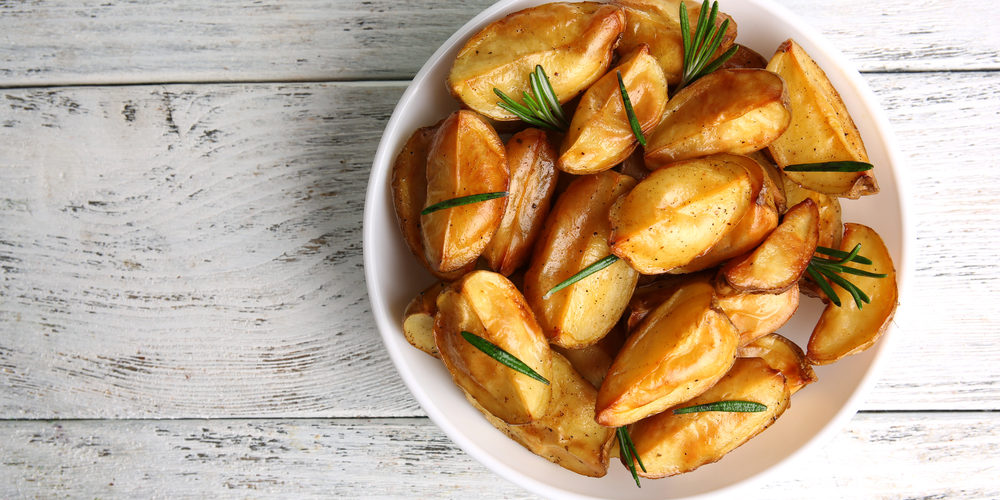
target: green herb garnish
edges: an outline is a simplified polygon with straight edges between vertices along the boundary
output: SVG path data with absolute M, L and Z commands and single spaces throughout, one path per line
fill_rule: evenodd
M 630 471 L 637 486 L 641 488 L 641 486 L 635 465 L 636 461 L 644 473 L 646 470 L 628 432 L 627 427 L 623 426 L 616 429 L 616 434 L 618 439 L 620 455 Z
M 859 243 L 849 252 L 818 246 L 815 252 L 833 257 L 832 259 L 815 256 L 811 258 L 806 270 L 810 277 L 820 288 L 833 304 L 840 307 L 842 303 L 831 285 L 835 284 L 850 293 L 858 308 L 862 309 L 865 303 L 870 303 L 870 298 L 859 288 L 840 274 L 847 274 L 875 278 L 884 278 L 888 274 L 867 271 L 845 265 L 850 262 L 865 265 L 872 265 L 872 260 L 859 255 L 861 244 Z
M 494 359 L 500 363 L 512 369 L 539 381 L 549 385 L 549 381 L 526 364 L 508 352 L 485 339 L 467 331 L 462 331 L 461 336 L 468 342 L 481 351 Z
M 496 103 L 503 109 L 515 115 L 523 121 L 533 125 L 563 132 L 567 127 L 566 119 L 560 103 L 546 74 L 540 65 L 536 65 L 535 70 L 529 74 L 529 82 L 532 92 L 524 91 L 523 96 L 524 104 L 518 103 L 500 89 L 494 87 L 493 92 L 503 101 Z
M 767 406 L 757 402 L 737 400 L 726 400 L 676 409 L 672 413 L 676 415 L 699 412 L 717 411 L 728 412 L 761 412 L 766 410 Z
M 792 172 L 860 172 L 870 170 L 874 167 L 871 163 L 852 161 L 832 161 L 828 162 L 810 163 L 789 165 L 782 168 L 783 171 Z
M 421 215 L 427 215 L 433 212 L 444 209 L 469 204 L 481 202 L 508 196 L 508 192 L 494 192 L 477 194 L 454 198 L 442 201 L 429 206 L 421 211 Z
M 641 127 L 632 105 L 624 83 L 621 71 L 617 71 L 617 76 L 620 92 L 628 119 L 633 133 L 640 144 L 644 147 L 646 146 L 646 140 L 642 132 Z
M 715 25 L 718 12 L 718 1 L 713 1 L 710 12 L 707 16 L 704 1 L 701 8 L 693 40 L 690 33 L 690 26 L 686 8 L 681 1 L 679 12 L 682 36 L 684 59 L 684 68 L 681 81 L 675 91 L 684 87 L 721 67 L 738 49 L 737 45 L 733 45 L 719 57 L 709 62 L 709 58 L 716 52 L 729 25 L 729 19 L 724 20 L 720 27 Z
M 549 290 L 542 298 L 547 299 L 553 294 L 615 263 L 619 258 L 614 255 L 609 255 L 589 265 L 569 278 L 558 284 Z

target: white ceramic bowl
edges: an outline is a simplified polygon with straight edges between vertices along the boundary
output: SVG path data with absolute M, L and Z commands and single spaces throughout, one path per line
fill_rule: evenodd
M 872 384 L 876 361 L 886 353 L 891 331 L 873 348 L 829 366 L 816 368 L 819 380 L 796 395 L 792 405 L 774 425 L 715 464 L 705 466 L 691 473 L 659 480 L 645 480 L 641 489 L 636 488 L 625 468 L 615 460 L 605 478 L 590 478 L 575 474 L 534 455 L 493 428 L 463 397 L 440 362 L 408 345 L 401 331 L 401 315 L 409 300 L 434 280 L 409 252 L 398 230 L 392 205 L 389 183 L 391 162 L 413 130 L 436 122 L 458 107 L 443 84 L 454 57 L 467 38 L 492 21 L 514 11 L 546 2 L 537 0 L 502 0 L 470 21 L 443 44 L 418 73 L 398 103 L 380 142 L 370 177 L 364 217 L 364 261 L 368 290 L 375 319 L 388 351 L 403 380 L 429 416 L 461 448 L 500 475 L 533 492 L 549 498 L 604 498 L 627 499 L 701 498 L 727 494 L 767 477 L 782 465 L 793 476 L 796 459 L 810 447 L 823 443 L 855 413 L 865 388 Z M 793 38 L 817 61 L 840 92 L 866 143 L 882 193 L 855 201 L 843 200 L 844 220 L 870 225 L 882 235 L 895 260 L 901 287 L 901 303 L 907 296 L 903 287 L 910 264 L 905 250 L 910 231 L 906 231 L 902 171 L 887 122 L 874 96 L 852 65 L 818 34 L 786 10 L 765 0 L 725 0 L 720 7 L 738 22 L 738 41 L 769 57 L 784 39 Z M 780 331 L 803 347 L 822 309 L 818 301 L 804 298 L 795 318 Z M 436 465 L 423 463 L 430 473 Z

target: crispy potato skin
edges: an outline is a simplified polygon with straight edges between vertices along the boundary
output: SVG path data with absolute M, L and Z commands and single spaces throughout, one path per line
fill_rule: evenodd
M 427 181 L 427 193 L 424 207 L 449 199 L 476 194 L 504 191 L 508 189 L 509 175 L 503 143 L 490 124 L 478 114 L 461 109 L 446 118 L 439 127 L 429 148 L 426 171 Z M 500 223 L 507 201 L 505 197 L 436 211 L 420 217 L 422 241 L 426 258 L 433 270 L 439 273 L 447 273 L 472 265 L 486 247 Z
M 603 477 L 608 469 L 611 448 L 614 442 L 615 429 L 598 425 L 594 419 L 594 405 L 596 397 L 596 389 L 576 371 L 562 355 L 552 353 L 552 399 L 547 413 L 536 421 L 522 425 L 510 425 L 489 413 L 466 392 L 466 396 L 473 405 L 482 412 L 489 422 L 506 435 L 532 452 L 573 472 L 592 477 Z
M 840 96 L 823 71 L 797 43 L 790 39 L 780 45 L 766 68 L 781 75 L 788 87 L 791 100 L 792 120 L 786 132 L 768 146 L 773 157 L 779 167 L 796 164 L 846 160 L 870 162 L 858 130 Z M 790 179 L 808 189 L 842 197 L 853 198 L 878 193 L 878 185 L 870 169 L 864 172 L 784 172 Z
M 648 46 L 641 44 L 617 66 L 602 77 L 584 93 L 574 114 L 567 134 L 562 143 L 558 166 L 563 171 L 579 175 L 596 173 L 611 168 L 626 159 L 638 145 L 638 140 L 634 136 L 621 94 L 617 76 L 620 72 L 640 127 L 645 135 L 659 123 L 667 103 L 667 86 L 662 70 L 650 54 Z
M 773 369 L 779 371 L 785 378 L 791 395 L 797 392 L 805 386 L 818 380 L 802 349 L 792 341 L 776 333 L 772 333 L 756 340 L 752 343 L 739 348 L 738 354 L 739 358 L 761 358 Z
M 681 287 L 667 300 L 648 315 L 628 339 L 616 358 L 598 393 L 597 402 L 597 423 L 615 427 L 632 423 L 696 396 L 708 389 L 730 369 L 734 361 L 739 337 L 735 327 L 714 303 L 714 291 L 711 284 L 696 282 Z
M 742 358 L 737 360 L 730 371 L 710 389 L 697 397 L 678 405 L 673 409 L 726 400 L 745 400 L 759 402 L 767 406 L 767 411 L 751 413 L 723 412 L 703 412 L 673 415 L 672 409 L 641 421 L 630 427 L 630 433 L 637 452 L 646 468 L 646 472 L 638 471 L 641 476 L 649 478 L 661 478 L 691 471 L 703 465 L 715 462 L 765 429 L 779 417 L 789 405 L 789 392 L 783 375 L 760 358 Z
M 621 316 L 637 283 L 638 273 L 621 260 L 552 295 L 547 299 L 543 296 L 552 288 L 589 265 L 609 255 L 608 238 L 610 231 L 607 215 L 610 205 L 636 185 L 632 178 L 610 171 L 606 171 L 594 175 L 578 177 L 558 199 L 545 224 L 524 278 L 524 294 L 552 344 L 572 349 L 585 347 L 598 341 L 608 333 Z
M 763 56 L 750 48 L 740 44 L 735 44 L 738 48 L 735 54 L 722 65 L 721 69 L 735 69 L 739 68 L 760 69 L 765 69 L 769 61 Z
M 684 88 L 670 99 L 659 124 L 649 137 L 645 153 L 646 167 L 656 169 L 677 161 L 719 153 L 745 154 L 762 149 L 783 134 L 791 120 L 789 100 L 783 80 L 776 74 L 762 69 L 727 69 L 713 72 Z
M 437 308 L 433 329 L 435 343 L 441 358 L 457 385 L 470 394 L 481 405 L 498 418 L 510 424 L 522 424 L 534 421 L 547 413 L 551 394 L 551 387 L 503 365 L 468 342 L 461 336 L 461 331 L 467 331 L 485 339 L 516 357 L 547 379 L 551 377 L 551 351 L 539 326 L 520 293 L 509 280 L 499 274 L 487 271 L 474 271 L 445 289 L 438 295 Z
M 895 269 L 889 252 L 880 236 L 872 228 L 859 224 L 847 223 L 840 249 L 849 252 L 858 242 L 862 245 L 860 253 L 874 263 L 870 266 L 863 266 L 868 271 L 888 274 L 883 278 L 873 278 L 842 274 L 872 299 L 863 309 L 858 309 L 853 299 L 848 292 L 839 287 L 834 287 L 842 304 L 839 308 L 831 302 L 827 305 L 809 340 L 807 354 L 810 364 L 829 364 L 847 356 L 861 352 L 872 346 L 884 332 L 890 323 L 898 303 L 898 293 Z
M 789 209 L 780 225 L 753 251 L 729 261 L 721 270 L 721 274 L 732 287 L 741 291 L 751 292 L 780 293 L 795 285 L 804 273 L 816 249 L 818 238 L 819 211 L 815 202 L 808 198 Z
M 727 231 L 742 219 L 751 206 L 752 180 L 742 163 L 747 158 L 731 155 L 715 155 L 709 157 L 681 162 L 654 172 L 613 205 L 609 214 L 611 225 L 610 250 L 643 274 L 659 274 L 686 265 L 707 251 L 721 239 Z
M 405 338 L 411 345 L 436 358 L 440 357 L 438 353 L 434 338 L 433 331 L 434 318 L 437 312 L 437 296 L 447 285 L 442 282 L 436 282 L 413 298 L 404 310 L 402 326 Z
M 494 120 L 503 121 L 517 120 L 516 116 L 498 106 L 499 100 L 492 89 L 497 88 L 519 102 L 523 92 L 530 89 L 528 77 L 537 65 L 542 65 L 560 102 L 565 103 L 593 84 L 610 66 L 614 48 L 624 27 L 624 12 L 615 6 L 593 2 L 566 3 L 556 2 L 522 10 L 492 23 L 469 39 L 458 54 L 448 76 L 447 84 L 453 95 L 466 106 Z
M 724 279 L 717 279 L 715 283 L 718 306 L 725 312 L 739 332 L 740 338 L 739 342 L 740 346 L 746 345 L 761 337 L 774 332 L 787 323 L 794 314 L 799 304 L 799 286 L 796 282 L 782 293 L 764 293 L 742 292 L 736 290 L 726 284 Z
M 508 276 L 528 260 L 533 245 L 540 233 L 552 199 L 558 178 L 558 172 L 555 167 L 556 153 L 547 133 L 541 129 L 528 128 L 510 138 L 506 146 L 506 157 L 510 172 L 507 203 L 500 225 L 483 254 L 491 269 Z

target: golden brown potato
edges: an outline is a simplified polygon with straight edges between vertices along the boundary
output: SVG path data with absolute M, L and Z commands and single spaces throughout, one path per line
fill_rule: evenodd
M 439 357 L 433 334 L 434 317 L 437 311 L 436 299 L 438 295 L 444 288 L 446 284 L 442 282 L 437 282 L 421 292 L 409 303 L 404 311 L 402 328 L 406 339 L 411 345 L 432 356 Z
M 522 424 L 536 420 L 548 412 L 551 389 L 549 385 L 509 368 L 478 349 L 462 337 L 461 332 L 466 331 L 481 337 L 511 354 L 547 379 L 551 379 L 551 351 L 539 326 L 519 291 L 502 275 L 487 271 L 474 271 L 445 289 L 438 295 L 437 304 L 438 309 L 433 328 L 435 343 L 441 358 L 457 385 L 467 392 L 492 414 L 510 424 Z
M 655 309 L 672 296 L 680 287 L 695 281 L 700 281 L 706 283 L 710 282 L 711 275 L 706 273 L 695 273 L 697 274 L 674 275 L 666 275 L 656 276 L 655 281 L 640 285 L 635 290 L 629 302 L 625 322 L 626 327 L 629 332 L 633 331 L 649 313 Z
M 567 134 L 562 143 L 558 166 L 563 171 L 579 175 L 596 173 L 611 168 L 626 159 L 638 145 L 625 109 L 617 76 L 620 72 L 636 117 L 644 134 L 649 133 L 659 122 L 667 102 L 667 87 L 662 70 L 648 51 L 648 46 L 643 44 L 638 47 L 616 67 L 602 77 L 584 93 L 574 114 Z
M 491 414 L 466 392 L 466 398 L 500 431 L 532 452 L 569 470 L 591 477 L 601 477 L 606 474 L 616 429 L 598 425 L 594 419 L 594 407 L 596 396 L 596 389 L 578 374 L 564 357 L 554 352 L 552 358 L 552 399 L 547 413 L 536 421 L 521 425 L 509 425 Z
M 739 68 L 762 69 L 766 68 L 768 61 L 765 57 L 750 48 L 740 44 L 735 44 L 738 48 L 734 55 L 723 64 L 720 69 L 735 69 Z
M 772 198 L 779 213 L 783 214 L 790 205 L 787 204 L 783 181 L 784 178 L 780 171 L 771 159 L 766 149 L 765 149 L 746 155 L 754 160 L 764 170 L 768 177 L 767 187 L 768 191 Z
M 782 174 L 784 191 L 786 195 L 787 203 L 789 207 L 797 205 L 806 199 L 812 199 L 817 205 L 820 219 L 818 245 L 830 248 L 838 248 L 843 235 L 842 212 L 840 203 L 837 197 L 806 189 L 800 186 Z
M 741 346 L 746 345 L 761 337 L 774 332 L 788 322 L 797 309 L 799 302 L 799 285 L 795 283 L 781 294 L 741 292 L 734 289 L 726 284 L 724 279 L 718 279 L 715 283 L 718 305 L 732 322 L 739 332 Z
M 768 146 L 775 161 L 783 170 L 787 165 L 847 160 L 870 162 L 859 132 L 840 96 L 823 71 L 797 43 L 790 39 L 780 45 L 766 68 L 782 76 L 791 99 L 792 120 L 786 132 Z M 808 189 L 842 197 L 853 198 L 878 193 L 878 186 L 873 174 L 870 170 L 862 172 L 783 172 L 793 181 Z
M 741 291 L 775 293 L 780 293 L 795 285 L 802 276 L 816 249 L 818 238 L 819 211 L 813 200 L 807 198 L 790 209 L 776 229 L 753 251 L 729 261 L 721 270 L 721 274 L 732 287 Z
M 614 0 L 613 3 L 624 8 L 626 25 L 618 50 L 619 54 L 627 54 L 641 44 L 649 44 L 651 54 L 655 57 L 663 70 L 670 85 L 677 85 L 682 78 L 683 66 L 683 47 L 679 13 L 680 0 Z M 729 49 L 737 35 L 737 26 L 735 20 L 719 11 L 715 25 L 720 26 L 728 18 L 729 24 L 718 49 L 713 55 L 713 59 Z M 700 2 L 691 1 L 684 3 L 687 9 L 692 36 L 701 10 Z
M 597 422 L 603 425 L 616 427 L 632 423 L 696 396 L 709 388 L 729 370 L 735 358 L 738 340 L 736 328 L 714 303 L 714 291 L 711 285 L 695 282 L 680 288 L 666 301 L 650 313 L 630 336 L 616 358 L 598 393 L 597 402 Z
M 746 154 L 763 148 L 783 134 L 791 119 L 788 97 L 783 80 L 773 72 L 759 69 L 728 69 L 715 71 L 684 88 L 670 99 L 658 126 L 650 135 L 645 150 L 646 166 L 651 169 L 661 168 L 677 161 L 719 153 Z
M 441 123 L 429 148 L 427 164 L 427 194 L 424 208 L 449 199 L 477 194 L 506 191 L 508 187 L 508 172 L 503 143 L 487 121 L 474 112 L 463 110 L 455 112 Z M 444 209 L 420 216 L 421 234 L 426 258 L 433 270 L 446 273 L 460 269 L 474 262 L 486 247 L 500 223 L 506 203 L 506 197 Z
M 751 205 L 752 180 L 743 162 L 751 161 L 745 157 L 730 155 L 716 155 L 709 157 L 679 162 L 670 167 L 655 171 L 612 206 L 610 213 L 611 229 L 611 251 L 643 274 L 658 274 L 686 265 L 716 244 L 731 227 L 740 221 Z
M 739 348 L 738 354 L 740 358 L 755 357 L 763 359 L 771 368 L 780 372 L 785 377 L 790 396 L 805 386 L 818 380 L 802 349 L 790 340 L 776 333 L 772 333 L 756 340 L 752 343 Z
M 590 346 L 578 349 L 568 349 L 553 345 L 553 350 L 563 355 L 572 365 L 575 370 L 596 388 L 601 385 L 615 357 L 624 343 L 627 336 L 626 330 L 622 322 L 618 322 L 600 341 Z
M 608 209 L 622 194 L 629 191 L 636 183 L 632 178 L 610 171 L 577 178 L 558 199 L 545 224 L 524 279 L 524 294 L 550 341 L 554 344 L 571 349 L 584 347 L 595 343 L 608 333 L 621 316 L 637 283 L 638 273 L 624 262 L 619 261 L 596 273 L 545 298 L 545 294 L 551 289 L 591 264 L 610 255 L 608 240 L 609 232 Z
M 898 294 L 895 270 L 888 250 L 879 235 L 872 229 L 861 224 L 847 223 L 840 250 L 851 251 L 856 244 L 861 244 L 861 255 L 870 259 L 873 264 L 869 266 L 850 265 L 874 273 L 887 273 L 885 278 L 874 278 L 844 274 L 840 275 L 855 285 L 871 298 L 871 302 L 860 310 L 847 290 L 834 286 L 842 305 L 838 307 L 831 302 L 827 305 L 809 340 L 807 352 L 809 361 L 813 364 L 829 364 L 849 355 L 863 351 L 873 345 L 889 325 L 897 306 Z
M 610 65 L 614 48 L 624 27 L 624 14 L 619 7 L 594 2 L 562 3 L 546 4 L 516 12 L 490 24 L 469 39 L 458 54 L 449 74 L 447 83 L 453 95 L 468 107 L 494 120 L 507 121 L 517 120 L 516 116 L 501 108 L 493 89 L 497 88 L 520 102 L 522 94 L 530 89 L 529 74 L 538 65 L 543 66 L 559 101 L 565 103 L 587 88 L 605 73 Z
M 558 172 L 555 167 L 556 153 L 545 131 L 529 128 L 512 136 L 506 145 L 506 157 L 510 172 L 507 203 L 500 225 L 483 254 L 492 270 L 508 276 L 527 261 L 547 215 L 558 178 Z
M 710 389 L 699 396 L 677 406 L 685 407 L 727 400 L 740 400 L 757 402 L 768 406 L 766 411 L 748 413 L 713 411 L 675 415 L 669 410 L 639 422 L 629 428 L 637 452 L 646 468 L 646 472 L 638 471 L 641 476 L 649 478 L 660 478 L 687 472 L 716 461 L 765 429 L 779 417 L 789 405 L 789 392 L 782 374 L 768 366 L 764 360 L 757 358 L 741 358 L 736 361 L 729 373 Z

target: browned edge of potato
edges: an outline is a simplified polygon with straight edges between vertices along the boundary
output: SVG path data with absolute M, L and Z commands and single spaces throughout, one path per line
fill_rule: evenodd
M 434 319 L 437 312 L 437 296 L 448 284 L 438 281 L 426 288 L 410 301 L 403 313 L 402 329 L 406 340 L 414 347 L 436 358 L 440 357 L 435 343 L 433 331 Z
M 729 286 L 722 278 L 715 280 L 715 285 L 718 305 L 731 320 L 739 332 L 740 337 L 739 344 L 743 346 L 777 330 L 790 320 L 798 308 L 800 288 L 796 282 L 782 293 L 759 293 L 738 291 Z
M 760 338 L 749 344 L 739 348 L 738 356 L 742 358 L 755 357 L 763 359 L 771 368 L 780 371 L 785 378 L 788 385 L 790 395 L 794 394 L 807 385 L 819 380 L 801 348 L 791 340 L 776 333 L 773 333 Z

